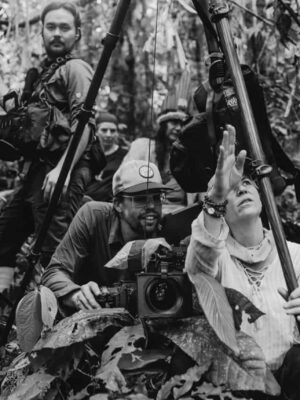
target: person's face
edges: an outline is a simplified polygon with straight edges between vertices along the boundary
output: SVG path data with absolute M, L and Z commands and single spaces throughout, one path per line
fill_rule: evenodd
M 104 150 L 108 150 L 113 147 L 112 146 L 118 142 L 118 130 L 116 124 L 112 122 L 102 122 L 98 125 L 96 134 L 99 138 L 103 146 Z
M 227 198 L 228 202 L 226 209 L 225 219 L 229 227 L 239 224 L 239 222 L 247 220 L 260 215 L 262 209 L 262 205 L 259 193 L 255 184 L 253 181 L 246 177 L 244 177 L 235 189 L 231 190 Z
M 179 134 L 181 130 L 183 125 L 182 121 L 178 120 L 171 120 L 166 122 L 166 136 L 170 143 L 172 143 L 177 139 Z
M 148 192 L 150 193 L 127 195 L 122 196 L 122 201 L 119 205 L 121 212 L 120 214 L 122 219 L 127 223 L 134 232 L 140 234 L 142 239 L 143 236 L 152 237 L 157 232 L 162 214 L 162 196 L 160 192 Z
M 49 11 L 45 16 L 42 32 L 44 43 L 45 49 L 49 58 L 56 58 L 64 55 L 72 50 L 78 37 L 76 30 L 75 24 L 74 17 L 70 12 L 62 8 L 55 10 Z
M 290 211 L 291 210 L 295 209 L 297 206 L 297 201 L 295 193 L 291 188 L 287 188 L 282 194 L 282 206 L 285 208 Z

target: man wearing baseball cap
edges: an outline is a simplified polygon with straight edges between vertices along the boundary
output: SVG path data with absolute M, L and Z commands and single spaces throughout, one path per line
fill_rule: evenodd
M 42 284 L 50 288 L 54 293 L 62 306 L 69 307 L 70 311 L 78 309 L 91 309 L 100 307 L 94 298 L 101 293 L 99 286 L 110 285 L 118 280 L 116 272 L 103 267 L 128 242 L 133 240 L 159 237 L 160 223 L 162 212 L 162 197 L 168 189 L 163 183 L 158 169 L 155 164 L 139 160 L 133 160 L 122 165 L 115 174 L 113 178 L 113 190 L 114 200 L 113 204 L 104 202 L 88 202 L 76 214 L 65 236 L 55 252 L 42 277 Z

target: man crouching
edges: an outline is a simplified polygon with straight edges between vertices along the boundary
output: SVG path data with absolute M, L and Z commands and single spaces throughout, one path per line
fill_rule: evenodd
M 162 213 L 162 196 L 168 188 L 162 184 L 160 173 L 154 164 L 139 160 L 134 160 L 122 165 L 113 177 L 113 187 L 114 203 L 96 202 L 88 202 L 78 211 L 61 243 L 57 248 L 42 278 L 42 284 L 46 286 L 52 290 L 62 306 L 69 308 L 70 312 L 80 309 L 94 309 L 100 307 L 95 298 L 102 293 L 100 287 L 109 286 L 119 280 L 119 274 L 104 267 L 128 241 L 151 238 L 159 236 L 160 224 Z

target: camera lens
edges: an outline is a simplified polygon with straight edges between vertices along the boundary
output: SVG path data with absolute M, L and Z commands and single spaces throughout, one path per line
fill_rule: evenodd
M 149 306 L 153 311 L 164 312 L 173 312 L 179 308 L 182 304 L 183 300 L 180 288 L 178 284 L 175 280 L 171 278 L 165 279 L 157 278 L 150 282 L 146 289 L 146 300 Z

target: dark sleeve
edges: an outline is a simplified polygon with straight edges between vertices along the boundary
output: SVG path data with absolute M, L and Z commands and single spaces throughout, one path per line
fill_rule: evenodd
M 89 204 L 87 203 L 79 209 L 62 241 L 53 255 L 50 262 L 43 275 L 41 283 L 49 288 L 53 291 L 57 298 L 64 296 L 80 288 L 80 285 L 74 283 L 74 275 L 84 266 L 86 259 L 89 255 L 89 250 L 91 247 L 91 237 L 93 230 L 93 225 L 92 210 Z
M 91 83 L 93 75 L 93 71 L 89 64 L 79 59 L 74 59 L 67 62 L 64 67 L 65 67 L 63 75 L 65 82 L 71 118 L 71 123 L 72 131 L 74 132 L 76 128 L 77 120 L 76 118 L 79 113 L 82 106 L 86 98 L 87 93 Z M 89 123 L 93 125 L 95 124 L 94 118 L 90 118 Z

